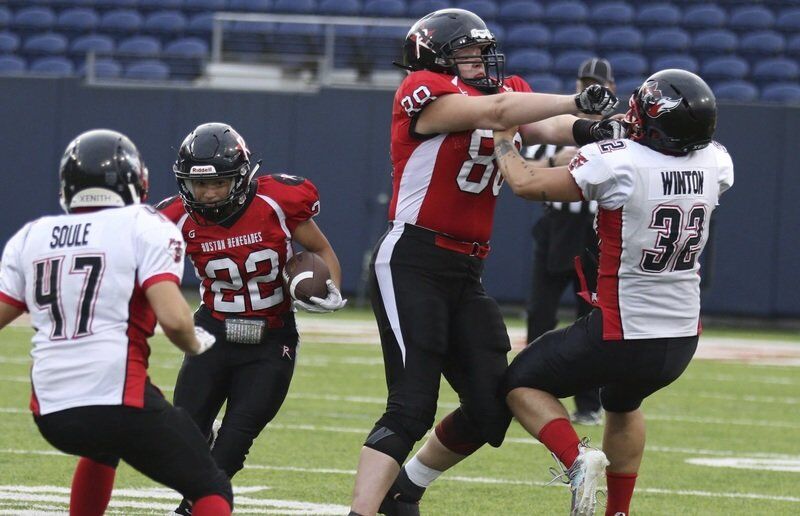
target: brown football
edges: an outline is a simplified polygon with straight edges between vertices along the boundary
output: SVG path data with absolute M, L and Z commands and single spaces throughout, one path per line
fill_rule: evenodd
M 308 302 L 310 297 L 326 298 L 328 294 L 326 282 L 330 277 L 329 269 L 323 259 L 317 254 L 307 251 L 302 251 L 290 257 L 284 268 L 283 278 L 286 289 L 293 299 Z

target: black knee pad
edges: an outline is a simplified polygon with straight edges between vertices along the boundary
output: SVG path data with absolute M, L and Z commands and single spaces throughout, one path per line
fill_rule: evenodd
M 411 450 L 415 441 L 411 441 L 400 433 L 394 431 L 382 425 L 378 422 L 369 435 L 364 444 L 367 447 L 373 449 L 391 457 L 401 466 L 407 457 Z

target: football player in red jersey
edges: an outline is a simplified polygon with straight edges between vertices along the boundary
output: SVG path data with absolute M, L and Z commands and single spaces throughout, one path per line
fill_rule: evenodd
M 298 335 L 291 301 L 283 286 L 281 272 L 296 242 L 323 258 L 331 273 L 328 298 L 306 303 L 295 301 L 295 306 L 313 312 L 330 312 L 342 308 L 346 302 L 339 292 L 341 269 L 336 255 L 328 241 L 312 218 L 319 212 L 319 198 L 315 186 L 305 178 L 283 174 L 266 175 L 253 179 L 258 167 L 251 164 L 250 152 L 241 136 L 226 123 L 207 123 L 197 127 L 182 142 L 174 168 L 180 194 L 163 202 L 157 207 L 178 226 L 187 244 L 187 253 L 201 281 L 200 289 L 202 303 L 195 315 L 195 322 L 217 338 L 213 351 L 198 357 L 186 357 L 179 373 L 174 394 L 174 404 L 188 411 L 205 435 L 210 437 L 214 421 L 224 402 L 228 405 L 211 451 L 217 463 L 231 477 L 241 469 L 253 441 L 278 411 L 286 396 L 293 373 Z M 188 503 L 185 499 L 175 511 L 179 514 L 192 514 Z
M 610 114 L 617 98 L 607 89 L 595 84 L 575 96 L 535 94 L 521 78 L 503 76 L 504 57 L 496 52 L 495 37 L 477 15 L 461 9 L 444 9 L 425 16 L 411 27 L 404 44 L 404 67 L 410 72 L 396 91 L 392 112 L 391 151 L 393 166 L 393 195 L 389 210 L 390 227 L 375 249 L 371 266 L 372 305 L 379 324 L 389 391 L 387 409 L 368 436 L 361 451 L 350 514 L 419 514 L 417 505 L 426 487 L 443 472 L 486 444 L 501 445 L 511 417 L 499 389 L 511 345 L 498 307 L 481 286 L 482 259 L 487 257 L 496 200 L 503 182 L 493 158 L 492 130 L 521 125 L 515 142 L 579 145 L 618 134 L 623 125 L 613 120 L 594 122 L 569 115 L 576 112 Z M 460 397 L 461 406 L 443 419 L 419 452 L 400 469 L 413 446 L 433 426 L 442 373 Z

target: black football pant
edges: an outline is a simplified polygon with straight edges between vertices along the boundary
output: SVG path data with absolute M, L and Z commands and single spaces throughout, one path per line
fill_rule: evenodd
M 215 335 L 217 343 L 204 354 L 185 358 L 177 379 L 174 395 L 174 403 L 188 412 L 206 436 L 210 435 L 213 423 L 223 404 L 228 402 L 219 433 L 212 449 L 212 454 L 218 465 L 231 477 L 243 468 L 245 458 L 254 440 L 269 422 L 274 418 L 285 399 L 293 374 L 298 335 L 293 323 L 282 328 L 268 329 L 264 341 L 259 344 L 228 343 L 220 323 L 207 321 L 199 311 L 195 322 Z
M 35 421 L 43 437 L 53 446 L 65 453 L 88 458 L 96 462 L 115 468 L 121 459 L 146 476 L 177 491 L 190 500 L 216 494 L 222 496 L 232 503 L 233 497 L 229 478 L 215 463 L 209 452 L 207 442 L 187 413 L 170 405 L 156 388 L 148 383 L 145 392 L 145 405 L 142 409 L 117 405 L 77 407 L 35 417 Z
M 415 226 L 396 223 L 376 247 L 370 272 L 371 299 L 380 333 L 388 391 L 387 410 L 377 423 L 402 436 L 410 449 L 434 424 L 441 376 L 443 375 L 458 394 L 462 411 L 480 441 L 500 446 L 511 418 L 500 389 L 510 347 L 507 331 L 497 304 L 484 290 L 480 280 L 483 264 L 481 259 L 434 246 L 434 233 Z

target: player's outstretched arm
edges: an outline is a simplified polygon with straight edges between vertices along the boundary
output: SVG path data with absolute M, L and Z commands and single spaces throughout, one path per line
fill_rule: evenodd
M 23 310 L 15 306 L 0 300 L 0 329 L 4 328 L 7 325 L 13 321 L 23 313 Z
M 526 199 L 538 201 L 576 201 L 581 200 L 581 193 L 571 174 L 566 166 L 550 168 L 537 168 L 523 158 L 514 144 L 513 139 L 517 128 L 503 131 L 494 131 L 495 156 L 499 167 L 504 178 L 515 194 Z
M 433 134 L 478 129 L 502 129 L 535 122 L 559 115 L 581 112 L 593 114 L 607 114 L 612 112 L 617 103 L 617 98 L 607 89 L 597 85 L 593 85 L 577 95 L 561 95 L 519 92 L 509 92 L 478 97 L 454 94 L 445 95 L 431 102 L 418 116 L 415 131 L 420 134 Z
M 194 355 L 202 353 L 213 345 L 215 338 L 200 328 L 196 329 L 194 323 L 190 307 L 183 296 L 177 284 L 170 281 L 160 281 L 149 286 L 145 292 L 147 298 L 155 313 L 156 317 L 164 332 L 172 343 L 187 354 Z

